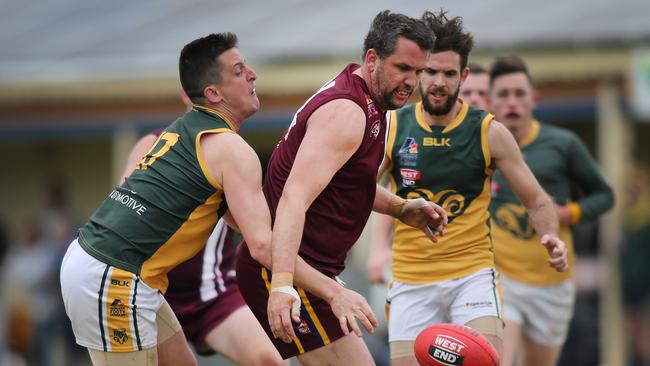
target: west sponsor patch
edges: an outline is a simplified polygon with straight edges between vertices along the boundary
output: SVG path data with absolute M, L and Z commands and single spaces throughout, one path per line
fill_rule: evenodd
M 405 186 L 412 186 L 416 184 L 421 178 L 421 174 L 422 173 L 417 170 L 411 169 L 400 169 L 400 175 L 402 179 L 402 185 Z

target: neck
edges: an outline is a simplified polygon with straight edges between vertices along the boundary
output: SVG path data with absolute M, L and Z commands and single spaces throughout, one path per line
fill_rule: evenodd
M 242 125 L 245 118 L 240 116 L 239 114 L 235 113 L 235 111 L 222 103 L 223 104 L 217 105 L 213 105 L 209 104 L 205 105 L 197 105 L 200 107 L 205 108 L 217 114 L 228 121 L 237 132 Z
M 458 99 L 454 104 L 449 113 L 442 115 L 434 115 L 430 114 L 427 110 L 423 108 L 423 113 L 426 123 L 431 126 L 447 126 L 453 122 L 461 111 L 462 105 Z
M 515 130 L 511 131 L 517 143 L 520 144 L 528 137 L 531 132 L 533 123 L 532 124 L 532 120 L 529 120 L 525 122 Z

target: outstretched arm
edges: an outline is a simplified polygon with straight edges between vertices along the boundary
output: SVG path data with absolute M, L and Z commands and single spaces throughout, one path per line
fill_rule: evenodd
M 558 218 L 553 201 L 540 185 L 524 161 L 519 148 L 514 138 L 504 125 L 496 121 L 492 121 L 488 129 L 488 142 L 490 154 L 495 165 L 502 173 L 511 188 L 526 208 L 536 231 L 541 237 L 541 242 L 546 248 L 550 257 L 548 261 L 549 265 L 559 271 L 566 271 L 568 268 L 567 251 L 565 243 L 558 237 L 559 227 Z

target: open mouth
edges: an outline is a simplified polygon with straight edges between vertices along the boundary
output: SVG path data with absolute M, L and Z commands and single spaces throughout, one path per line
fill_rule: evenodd
M 509 112 L 504 116 L 509 119 L 516 119 L 520 118 L 520 114 L 515 112 Z
M 411 93 L 411 91 L 404 89 L 398 89 L 395 93 L 396 95 L 402 99 L 406 99 L 410 97 Z

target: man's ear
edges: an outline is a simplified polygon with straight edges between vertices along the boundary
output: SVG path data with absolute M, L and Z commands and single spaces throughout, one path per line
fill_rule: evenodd
M 464 82 L 470 74 L 471 72 L 469 67 L 464 67 L 466 68 L 461 71 L 461 84 L 464 83 Z
M 223 96 L 220 91 L 216 86 L 217 85 L 209 85 L 204 88 L 203 92 L 204 96 L 209 103 L 212 104 L 218 104 L 223 100 Z
M 377 62 L 378 64 L 380 58 L 376 51 L 376 50 L 372 48 L 368 50 L 364 56 L 364 62 L 367 66 L 368 71 L 371 73 L 377 68 Z
M 533 103 L 533 108 L 537 106 L 541 98 L 541 95 L 539 90 L 535 88 L 532 92 L 533 93 L 532 97 Z

